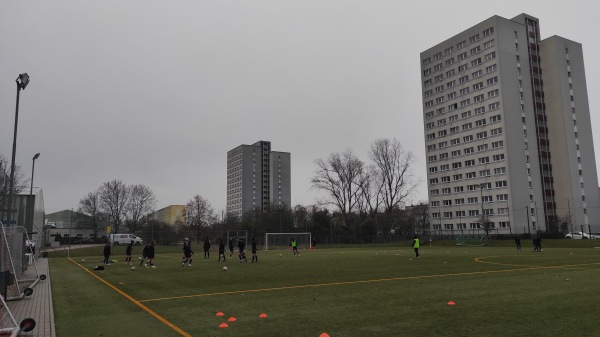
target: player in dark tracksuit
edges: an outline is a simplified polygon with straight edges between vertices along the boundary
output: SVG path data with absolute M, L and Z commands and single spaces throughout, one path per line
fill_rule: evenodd
M 254 237 L 251 238 L 252 246 L 252 259 L 251 263 L 254 262 L 258 262 L 257 249 L 256 241 L 255 241 Z
M 134 241 L 132 240 L 130 244 L 126 247 L 126 256 L 125 263 L 129 263 L 127 264 L 131 265 L 131 258 Z
M 140 257 L 140 267 L 142 266 L 145 260 L 148 256 L 151 244 L 149 242 L 144 248 L 142 253 L 142 257 Z M 146 267 L 148 267 L 147 264 Z
M 111 252 L 111 247 L 109 242 L 108 241 L 104 247 L 103 256 L 104 254 L 104 263 L 105 265 L 109 265 Z
M 228 244 L 230 253 L 230 257 L 231 257 L 234 251 L 234 244 L 233 239 L 230 238 Z M 237 241 L 237 236 L 236 239 Z
M 238 244 L 238 245 L 239 262 L 247 262 L 247 259 L 245 253 L 245 242 L 243 239 L 239 239 Z
M 221 257 L 223 257 L 223 261 L 226 261 L 225 254 L 225 246 L 222 240 L 223 239 L 219 239 L 219 257 L 218 262 L 221 261 Z
M 182 263 L 182 267 L 185 266 L 186 261 L 188 264 L 188 266 L 192 266 L 192 260 L 193 252 L 191 249 L 191 242 L 187 240 L 185 242 L 184 240 L 183 251 L 183 256 Z
M 211 243 L 208 237 L 206 237 L 204 241 L 204 246 L 203 244 L 204 252 L 204 259 L 209 258 L 210 254 L 210 249 Z

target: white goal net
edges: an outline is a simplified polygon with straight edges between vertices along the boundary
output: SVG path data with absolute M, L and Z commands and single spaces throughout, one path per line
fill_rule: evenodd
M 289 249 L 292 239 L 295 239 L 297 243 L 298 249 L 310 249 L 312 241 L 312 236 L 310 232 L 305 232 L 301 233 L 265 233 L 265 250 Z

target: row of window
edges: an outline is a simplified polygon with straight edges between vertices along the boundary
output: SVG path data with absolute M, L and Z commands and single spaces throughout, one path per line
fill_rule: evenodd
M 479 170 L 479 177 L 489 177 L 491 173 L 490 169 Z M 498 175 L 505 174 L 505 167 L 499 167 L 494 169 L 494 175 Z M 450 170 L 450 164 L 444 164 L 439 167 L 440 168 L 439 172 L 445 172 Z M 467 179 L 472 179 L 477 177 L 476 172 L 467 172 L 465 175 Z M 463 179 L 463 173 L 459 174 L 456 174 L 452 177 L 454 181 L 459 181 Z M 429 168 L 429 173 L 434 173 L 438 172 L 438 166 L 433 166 Z M 453 170 L 460 167 L 454 167 L 453 163 Z M 443 180 L 443 182 L 449 182 L 449 180 Z M 454 164 L 462 164 L 458 162 Z
M 425 114 L 425 117 L 428 119 L 438 115 L 446 114 L 446 107 L 440 107 L 434 111 L 430 111 Z M 487 92 L 487 98 L 493 98 L 499 96 L 499 89 L 494 89 Z M 471 99 L 469 98 L 460 101 L 460 108 L 467 106 L 471 103 Z M 461 96 L 469 93 L 470 89 L 471 88 L 467 87 L 460 90 Z M 470 110 L 461 114 L 461 118 L 467 118 L 471 116 Z M 449 117 L 450 122 L 457 121 L 458 119 L 458 114 Z M 451 92 L 453 93 L 448 94 L 448 99 L 456 97 L 456 92 Z M 482 99 L 481 95 L 478 95 L 477 101 L 478 103 Z M 499 107 L 499 102 L 497 106 Z
M 451 135 L 460 132 L 459 126 L 449 128 L 450 133 L 445 129 L 437 132 L 437 137 L 445 137 L 449 134 Z M 483 131 L 475 134 L 477 140 L 487 139 L 488 135 L 488 131 Z M 500 128 L 495 128 L 490 130 L 490 135 L 494 136 L 502 134 L 502 127 L 498 127 Z M 470 134 L 462 137 L 463 144 L 474 140 L 474 135 Z M 427 134 L 426 138 L 428 141 L 436 139 L 436 134 L 435 132 Z M 457 145 L 460 141 L 460 137 L 451 140 L 451 145 Z
M 458 120 L 458 115 L 454 115 L 449 117 L 448 119 L 444 118 L 437 120 L 437 125 L 438 127 L 446 125 L 448 122 L 452 123 Z M 492 116 L 488 118 L 490 124 L 500 122 L 502 118 L 500 114 Z M 487 125 L 487 121 L 486 118 L 482 118 L 475 121 L 475 127 L 478 127 Z M 461 125 L 463 131 L 469 130 L 473 128 L 473 122 L 468 122 Z M 426 125 L 426 129 L 430 129 L 436 127 L 436 122 L 427 122 Z M 489 106 L 497 106 L 492 104 Z M 499 102 L 498 105 L 499 107 Z
M 435 104 L 439 104 L 444 102 L 444 96 L 441 96 L 436 99 L 434 104 L 434 100 L 425 101 L 424 105 L 427 109 L 427 107 L 431 107 Z M 497 76 L 489 78 L 485 81 L 487 86 L 490 86 L 498 83 L 498 77 Z M 484 88 L 484 82 L 482 81 L 472 85 L 473 91 L 477 91 Z M 470 80 L 467 75 L 460 78 L 459 79 L 460 84 L 463 84 Z M 470 90 L 467 87 L 460 89 L 461 95 L 469 94 Z M 454 87 L 457 81 L 451 81 L 446 84 L 448 89 Z M 424 92 L 424 96 L 427 97 L 433 94 L 432 89 Z M 455 92 L 448 94 L 448 99 L 453 99 L 457 97 Z M 435 89 L 436 93 L 443 92 L 443 85 Z
M 466 223 L 457 223 L 455 229 L 453 224 L 443 224 L 445 230 L 455 230 L 453 229 L 462 230 L 467 230 Z M 469 224 L 469 229 L 480 229 L 484 227 L 478 222 L 473 222 Z M 510 222 L 506 221 L 501 221 L 497 223 L 499 228 L 510 228 Z M 432 224 L 433 230 L 442 230 L 442 225 L 438 224 Z M 496 227 L 495 222 L 488 222 L 488 228 L 495 229 Z
M 467 190 L 472 192 L 480 190 L 483 186 L 483 189 L 492 189 L 492 183 L 481 183 L 483 184 L 467 185 Z M 449 195 L 455 193 L 462 193 L 465 191 L 462 189 L 458 192 L 452 192 L 452 188 L 448 187 L 441 189 L 441 195 Z M 502 181 L 495 181 L 495 188 L 507 188 L 507 180 Z M 440 189 L 430 189 L 430 195 L 435 196 L 440 195 Z
M 447 199 L 440 201 L 431 201 L 430 206 L 433 207 L 440 207 L 442 206 L 447 207 L 455 205 L 465 205 L 465 198 L 458 198 L 453 200 L 451 199 Z M 508 194 L 496 194 L 496 202 L 504 202 L 508 201 Z M 482 196 L 482 203 L 494 203 L 493 196 L 489 195 L 490 196 Z M 478 197 L 471 197 L 466 199 L 468 203 L 472 205 L 475 204 L 479 204 L 479 200 Z M 456 211 L 456 215 L 459 215 L 460 210 Z
M 484 157 L 480 157 L 477 162 L 473 159 L 465 160 L 464 163 L 464 167 L 471 167 L 476 165 L 476 163 L 481 164 L 486 164 L 490 163 L 490 159 L 489 155 Z M 505 160 L 505 155 L 503 153 L 492 155 L 492 162 L 497 163 L 495 162 L 500 162 Z M 455 162 L 451 164 L 453 169 L 461 169 L 463 166 L 463 162 Z M 460 150 L 456 150 L 451 153 L 453 158 L 461 156 Z M 440 160 L 444 160 L 447 157 L 447 152 L 443 158 L 441 153 L 440 156 Z M 433 174 L 432 169 L 437 167 L 430 167 L 429 172 Z M 468 156 L 468 153 L 463 154 Z M 450 164 L 445 164 L 448 165 Z
M 437 72 L 442 70 L 456 63 L 454 57 L 453 57 L 445 61 L 445 65 L 442 63 L 436 64 L 433 68 L 433 72 Z M 465 71 L 468 67 L 469 62 L 459 65 L 457 69 L 451 69 L 446 72 L 446 77 L 449 77 L 455 75 L 458 68 L 459 73 Z M 488 61 L 494 59 L 496 56 L 496 52 L 494 51 L 484 55 L 484 61 Z M 481 47 L 477 46 L 471 50 L 471 56 L 481 53 Z M 468 58 L 467 52 L 463 52 L 457 56 L 458 61 L 464 60 Z M 494 40 L 490 40 L 484 44 L 484 49 L 488 49 L 494 46 Z M 471 66 L 479 66 L 482 62 L 481 58 L 473 60 L 470 62 Z M 423 77 L 426 77 L 432 74 L 432 68 L 428 68 L 423 70 Z
M 472 209 L 474 210 L 456 211 L 453 215 L 453 212 L 432 212 L 432 218 L 439 218 L 441 214 L 442 217 L 448 219 L 456 217 L 458 218 L 467 217 L 471 217 L 480 216 L 480 210 L 476 209 Z M 489 209 L 484 209 L 483 212 L 486 215 L 492 216 L 495 215 L 509 215 L 509 208 L 498 208 L 495 210 L 492 208 Z M 497 213 L 493 212 L 496 211 Z
M 446 49 L 445 49 L 443 53 L 439 52 L 433 55 L 433 60 L 437 60 L 442 58 L 444 56 L 450 55 L 455 51 L 454 46 L 452 46 Z M 469 43 L 472 44 L 478 42 L 480 39 L 480 34 L 478 33 L 469 38 Z M 483 31 L 483 37 L 491 36 L 494 32 L 494 28 L 491 27 Z M 460 50 L 466 46 L 466 39 L 456 44 L 456 50 Z M 432 58 L 428 57 L 422 61 L 422 65 L 426 65 L 430 63 Z
M 445 78 L 453 77 L 456 73 L 455 69 L 447 71 L 444 78 L 444 74 L 436 75 L 432 80 L 431 78 L 424 80 L 423 84 L 426 87 L 430 86 L 432 83 L 436 83 L 441 81 Z M 487 62 L 493 60 L 497 56 L 495 51 L 484 56 L 483 60 L 480 58 L 475 59 L 470 62 L 471 66 L 473 67 L 481 65 L 483 62 Z M 467 69 L 467 64 L 458 67 L 460 73 Z M 430 73 L 426 69 L 423 74 Z M 465 81 L 462 77 L 463 81 Z M 468 75 L 467 78 L 468 81 Z

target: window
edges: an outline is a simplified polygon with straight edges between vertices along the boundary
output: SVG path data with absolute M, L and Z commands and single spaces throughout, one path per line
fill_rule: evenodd
M 466 64 L 459 66 L 458 69 L 459 72 L 463 72 L 467 70 L 468 69 L 468 65 Z
M 460 93 L 461 95 L 465 95 L 469 93 L 470 92 L 470 88 L 469 87 L 465 87 L 467 88 L 460 89 Z
M 455 86 L 456 82 L 456 81 L 453 80 L 453 81 L 448 82 L 447 84 L 447 88 L 450 88 Z
M 433 56 L 433 60 L 436 60 L 442 57 L 442 53 L 440 52 L 438 53 L 437 53 Z
M 508 201 L 508 194 L 500 194 L 496 195 L 496 200 L 499 201 Z
M 459 132 L 459 127 L 457 126 L 455 127 L 451 127 L 449 130 L 450 134 L 454 134 Z
M 494 84 L 498 82 L 498 78 L 496 77 L 494 77 L 487 80 L 487 85 L 491 85 Z
M 455 61 L 453 57 L 451 58 L 447 60 L 446 59 L 445 65 L 448 66 L 452 65 Z
M 459 83 L 465 83 L 467 82 L 469 78 L 467 74 L 466 76 L 463 76 L 459 78 Z
M 462 60 L 466 58 L 467 58 L 467 52 L 462 52 L 464 53 L 459 54 L 457 57 L 458 60 Z
M 440 202 L 438 201 L 432 201 L 431 204 L 432 207 L 438 207 L 440 206 Z
M 454 150 L 456 151 L 452 151 L 451 154 L 452 157 L 457 157 L 461 155 L 461 151 L 459 150 Z
M 431 90 L 428 90 L 424 92 L 424 96 L 428 96 L 433 94 L 433 90 L 429 89 Z
M 494 170 L 494 174 L 497 175 L 505 174 L 505 167 L 501 167 L 499 168 L 495 168 Z
M 429 68 L 423 71 L 423 76 L 427 76 L 431 74 L 431 68 Z
M 432 100 L 430 101 L 425 102 L 425 107 L 429 107 L 433 106 L 433 102 Z
M 488 73 L 492 72 L 496 70 L 496 64 L 486 67 L 486 73 Z
M 460 106 L 462 107 L 466 106 L 470 104 L 470 99 L 465 99 L 467 100 L 463 100 L 460 102 Z
M 452 212 L 444 212 L 443 214 L 444 218 L 452 218 Z M 453 226 L 450 224 L 451 225 L 445 224 L 446 228 L 448 226 Z
M 447 55 L 453 52 L 453 47 L 450 47 L 446 49 L 444 53 L 446 54 L 444 55 Z
M 426 87 L 431 85 L 432 84 L 432 80 L 430 79 L 424 81 L 424 86 Z
M 466 211 L 456 211 L 455 213 L 457 217 L 465 217 Z M 460 225 L 459 227 L 460 230 Z M 459 225 L 461 224 L 457 224 Z
M 473 90 L 479 90 L 483 88 L 483 82 L 480 82 L 473 85 Z
M 478 198 L 476 197 L 471 197 L 467 199 L 468 203 L 471 204 L 477 204 L 478 202 Z
M 428 151 L 432 151 L 436 150 L 436 145 L 434 144 L 432 145 L 428 145 Z
M 473 217 L 474 216 L 479 216 L 479 210 L 469 210 L 469 216 Z
M 427 140 L 430 140 L 435 139 L 436 136 L 435 133 L 432 133 L 427 135 Z
M 489 28 L 483 31 L 483 35 L 484 37 L 487 36 L 492 35 L 494 31 L 494 28 L 492 27 Z
M 481 58 L 478 58 L 471 61 L 471 66 L 476 66 L 481 64 L 482 62 Z
M 448 143 L 446 142 L 448 141 L 443 141 L 439 143 L 439 147 L 440 149 L 445 148 L 446 148 Z
M 464 47 L 466 43 L 466 41 L 461 41 L 463 42 L 459 42 L 457 45 L 457 49 L 460 49 Z
M 443 66 L 442 63 L 438 63 L 440 64 L 436 64 L 434 67 L 434 71 L 438 71 L 442 69 Z
M 476 108 L 474 111 L 476 115 L 479 114 L 483 114 L 485 111 L 485 107 L 478 107 L 480 108 Z
M 476 172 L 468 172 L 467 174 L 466 172 L 466 177 L 467 179 L 471 179 L 476 178 Z
M 457 163 L 453 163 L 452 166 L 453 169 L 458 169 L 462 167 L 462 163 L 460 162 L 455 162 Z
M 481 94 L 474 97 L 474 102 L 480 102 L 484 100 L 484 96 L 485 95 Z
M 492 40 L 494 39 L 490 40 L 484 43 L 484 48 L 489 48 L 493 46 L 494 46 L 494 40 Z
M 447 194 L 451 194 L 451 188 L 443 188 L 442 190 L 442 194 L 449 195 Z
M 486 203 L 490 203 L 493 202 L 493 197 L 491 196 L 482 196 L 482 202 Z
M 435 167 L 430 167 L 429 169 L 429 173 L 433 173 L 437 172 L 437 166 L 433 166 Z
M 479 70 L 472 73 L 472 78 L 477 78 L 482 76 L 483 75 L 483 71 L 481 70 Z
M 440 168 L 441 171 L 444 172 L 449 170 L 449 164 L 443 164 L 445 165 L 441 165 Z
M 474 166 L 475 164 L 475 160 L 466 160 L 465 163 L 465 167 L 467 167 Z M 468 179 L 468 174 L 467 177 Z
M 434 77 L 434 81 L 437 82 L 441 81 L 443 78 L 443 74 L 439 74 L 441 75 L 438 75 Z
M 488 61 L 494 59 L 496 57 L 496 53 L 495 51 L 485 55 L 484 57 L 485 61 Z
M 436 104 L 439 104 L 444 102 L 444 98 L 443 96 L 441 97 L 436 98 Z
M 472 123 L 466 123 L 462 125 L 463 130 L 468 130 L 472 128 Z
M 436 109 L 436 114 L 439 115 L 444 114 L 445 112 L 445 107 L 441 107 L 441 108 Z
M 452 206 L 452 200 L 443 200 L 443 205 L 446 206 Z
M 443 137 L 447 135 L 447 131 L 445 130 L 440 130 L 442 131 L 438 131 L 438 135 L 439 137 Z
M 495 110 L 499 108 L 500 104 L 499 102 L 495 102 L 491 104 L 490 103 L 488 107 L 489 109 L 490 110 Z
M 480 165 L 481 164 L 485 164 L 489 163 L 489 157 L 485 156 L 487 157 L 482 157 L 478 159 Z
M 497 162 L 498 161 L 503 161 L 504 159 L 504 154 L 498 154 L 493 156 L 493 161 Z
M 432 178 L 429 180 L 430 184 L 434 185 L 432 184 L 438 184 L 439 180 L 438 182 L 438 178 Z
M 474 148 L 472 147 L 468 147 L 464 149 L 464 154 L 469 154 L 474 153 Z
M 439 86 L 435 87 L 435 91 L 436 93 L 443 92 L 444 90 L 444 85 Z
M 501 115 L 497 115 L 489 117 L 490 123 L 493 123 L 501 121 Z
M 484 132 L 477 133 L 476 135 L 477 139 L 486 139 L 487 137 L 487 132 L 484 131 Z
M 473 55 L 479 53 L 481 50 L 480 46 L 478 46 L 476 47 L 471 49 L 470 51 L 471 55 Z
M 435 155 L 431 155 L 433 156 L 429 156 L 428 159 L 429 162 L 433 162 L 437 161 L 437 156 Z
M 450 176 L 445 176 L 441 177 L 442 184 L 443 183 L 449 183 L 450 181 Z
M 430 118 L 434 116 L 434 112 L 432 111 L 426 113 L 426 118 Z
M 458 115 L 454 115 L 449 117 L 449 121 L 452 122 L 458 121 Z
M 471 116 L 471 111 L 466 111 L 462 113 L 461 114 L 461 118 L 467 118 Z
M 502 134 L 502 128 L 495 128 L 497 129 L 492 129 L 491 131 L 491 135 L 495 135 Z
M 453 93 L 449 93 L 447 96 L 448 99 L 452 99 L 456 97 L 456 92 L 452 92 Z
M 426 128 L 429 129 L 433 128 L 434 126 L 435 128 L 435 124 L 434 122 L 430 122 L 426 124 Z
M 495 184 L 496 188 L 508 187 L 507 186 L 507 181 L 497 181 Z
M 480 37 L 479 38 L 479 34 L 477 34 L 469 38 L 470 43 L 473 43 L 479 41 Z
M 446 72 L 446 77 L 450 77 L 454 75 L 455 75 L 455 70 L 453 69 L 450 70 Z
M 492 148 L 494 149 L 503 147 L 503 141 L 495 141 L 497 142 L 492 142 Z
M 432 189 L 434 190 L 430 190 L 430 193 L 432 196 L 439 195 L 439 189 Z
M 425 65 L 429 64 L 431 60 L 429 59 L 431 58 L 427 58 L 423 60 L 422 59 L 422 64 Z
M 454 201 L 455 205 L 459 205 L 464 204 L 464 198 L 458 198 L 460 199 L 455 199 Z
M 498 208 L 497 210 L 497 214 L 500 215 L 504 215 L 509 214 L 509 212 L 508 208 Z
M 488 94 L 488 98 L 495 97 L 499 95 L 499 89 L 494 89 L 496 90 L 489 91 Z
M 479 172 L 479 176 L 482 177 L 486 177 L 490 176 L 490 170 L 488 169 L 483 169 L 485 170 L 480 170 Z
M 486 144 L 482 144 L 484 145 L 478 145 L 477 147 L 477 151 L 479 152 L 483 152 L 488 150 L 488 145 Z
M 451 140 L 451 145 L 456 145 L 460 143 L 460 138 L 456 138 Z
M 473 139 L 473 135 L 468 135 L 463 137 L 463 142 L 468 142 L 473 141 L 474 137 Z
M 486 120 L 485 119 L 482 119 L 475 121 L 475 125 L 478 127 L 487 125 L 486 124 Z

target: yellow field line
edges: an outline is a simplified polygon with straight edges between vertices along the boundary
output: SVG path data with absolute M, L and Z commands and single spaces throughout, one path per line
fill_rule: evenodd
M 422 279 L 446 277 L 472 275 L 479 275 L 493 273 L 500 273 L 543 269 L 562 268 L 559 266 L 553 266 L 549 267 L 531 267 L 516 269 L 510 269 L 490 271 L 470 272 L 447 274 L 424 275 L 379 279 L 338 282 L 290 286 L 267 288 L 230 291 L 213 293 L 199 294 L 160 298 L 141 300 L 138 302 L 151 302 L 168 300 L 183 299 L 202 297 L 248 293 L 272 291 L 318 287 L 359 284 L 390 281 L 395 281 L 417 279 Z
M 505 257 L 503 256 L 489 256 L 487 257 L 483 257 L 475 258 L 475 261 L 479 263 L 507 266 L 520 267 L 530 267 L 532 266 L 525 265 L 511 264 L 495 262 L 485 261 L 482 259 L 487 258 L 485 259 L 490 258 Z M 583 266 L 600 265 L 600 263 L 588 263 L 586 264 L 573 264 L 571 265 L 553 266 L 559 268 L 571 269 L 575 267 Z M 593 270 L 595 269 L 591 269 L 589 270 Z
M 160 315 L 121 290 L 90 271 L 86 268 L 72 259 L 70 258 L 68 259 L 74 263 L 82 269 L 109 287 L 129 300 L 136 305 L 144 310 L 164 324 L 168 326 L 172 329 L 180 334 L 180 335 L 188 337 L 193 337 L 191 335 L 169 321 Z

